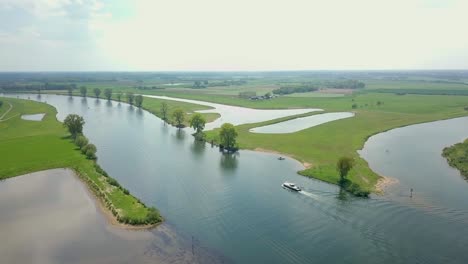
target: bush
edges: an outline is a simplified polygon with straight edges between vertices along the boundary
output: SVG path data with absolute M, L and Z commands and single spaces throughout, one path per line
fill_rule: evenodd
M 129 191 L 127 189 L 123 188 L 122 190 L 125 195 L 129 195 Z
M 87 145 L 88 143 L 88 139 L 84 136 L 80 134 L 80 135 L 77 136 L 74 142 L 75 142 L 76 145 L 81 149 Z
M 102 169 L 97 163 L 94 163 L 95 170 L 100 174 L 106 177 L 108 177 L 109 176 L 107 172 Z
M 82 148 L 82 152 L 86 155 L 88 159 L 95 159 L 97 158 L 95 154 L 96 154 L 97 150 L 95 145 L 93 144 L 87 144 L 86 146 Z
M 3 104 L 3 101 L 0 100 L 0 108 Z
M 117 180 L 114 179 L 110 177 L 109 178 L 108 176 L 107 181 L 110 185 L 120 188 L 121 187 Z

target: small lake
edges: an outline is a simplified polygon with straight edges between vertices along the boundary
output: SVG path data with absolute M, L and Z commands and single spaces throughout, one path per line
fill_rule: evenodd
M 261 122 L 284 117 L 319 111 L 324 111 L 321 109 L 315 109 L 311 108 L 307 109 L 254 109 L 250 108 L 226 105 L 208 102 L 164 96 L 148 95 L 143 95 L 146 97 L 184 102 L 202 105 L 214 108 L 212 109 L 195 111 L 201 113 L 219 113 L 221 117 L 212 122 L 206 124 L 205 129 L 210 130 L 221 127 L 222 124 L 229 123 L 236 125 Z
M 21 119 L 25 120 L 34 121 L 42 121 L 42 120 L 45 115 L 45 113 L 41 113 L 41 114 L 22 115 L 21 118 Z
M 401 128 L 402 134 L 395 134 L 394 130 L 370 138 L 362 153 L 373 169 L 384 175 L 400 179 L 401 188 L 395 185 L 386 196 L 373 196 L 369 199 L 352 198 L 341 192 L 338 187 L 298 175 L 296 171 L 303 168 L 299 162 L 289 159 L 280 162 L 277 155 L 242 150 L 236 155 L 223 155 L 214 147 L 194 141 L 189 131 L 174 129 L 149 113 L 125 104 L 97 99 L 51 95 L 8 95 L 44 101 L 58 108 L 58 119 L 62 121 L 67 114 L 75 113 L 83 116 L 86 121 L 84 132 L 98 148 L 98 163 L 124 186 L 148 205 L 157 207 L 166 220 L 165 225 L 169 225 L 182 237 L 197 240 L 198 246 L 220 254 L 222 258 L 239 263 L 468 263 L 468 183 L 439 156 L 443 147 L 460 141 L 468 136 L 468 117 Z M 86 237 L 70 234 L 69 240 L 80 249 L 80 254 L 93 253 L 99 245 L 88 245 Z M 296 194 L 280 187 L 284 181 L 294 182 L 305 191 Z M 76 256 L 70 248 L 57 243 L 56 252 L 72 257 Z M 139 248 L 130 247 L 123 252 L 134 255 L 144 254 Z M 14 234 L 25 237 L 34 227 L 29 227 Z M 415 195 L 412 199 L 408 195 L 408 186 L 415 188 Z M 15 211 L 16 205 L 12 204 L 1 212 Z M 37 211 L 32 210 L 23 217 L 28 218 L 36 215 Z
M 318 114 L 310 116 L 298 118 L 265 126 L 253 128 L 248 131 L 250 132 L 256 133 L 279 134 L 292 133 L 326 123 L 346 118 L 354 117 L 354 113 L 346 112 L 338 112 L 336 113 L 330 113 Z

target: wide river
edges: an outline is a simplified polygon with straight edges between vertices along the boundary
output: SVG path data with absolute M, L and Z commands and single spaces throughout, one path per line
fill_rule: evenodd
M 23 95 L 19 97 L 42 101 L 57 107 L 59 121 L 72 112 L 81 115 L 86 119 L 84 133 L 98 148 L 98 162 L 105 170 L 144 202 L 158 208 L 169 224 L 188 237 L 192 237 L 203 247 L 210 248 L 236 263 L 468 263 L 468 184 L 457 171 L 449 167 L 440 155 L 443 147 L 460 141 L 468 135 L 468 117 L 419 125 L 393 130 L 370 138 L 362 153 L 374 170 L 384 175 L 399 179 L 400 183 L 389 189 L 389 194 L 365 199 L 353 198 L 341 193 L 337 187 L 297 175 L 296 171 L 302 169 L 302 165 L 294 160 L 279 161 L 275 155 L 242 150 L 235 156 L 223 155 L 209 145 L 196 143 L 188 132 L 165 125 L 161 120 L 149 113 L 121 103 L 53 95 Z M 295 182 L 305 190 L 300 194 L 281 189 L 281 183 L 287 180 Z M 409 188 L 414 188 L 414 196 L 409 198 Z

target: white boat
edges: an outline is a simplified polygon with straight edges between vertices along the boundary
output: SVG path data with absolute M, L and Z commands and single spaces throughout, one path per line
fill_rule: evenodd
M 301 191 L 301 189 L 293 183 L 285 182 L 281 185 L 285 188 L 287 188 L 294 191 Z

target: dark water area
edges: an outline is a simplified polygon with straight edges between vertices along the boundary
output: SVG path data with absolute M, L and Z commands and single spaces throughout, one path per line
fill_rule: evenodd
M 466 119 L 455 119 L 449 129 L 458 133 L 428 132 L 439 127 L 438 122 L 426 124 L 424 146 L 431 145 L 431 151 L 412 142 L 422 137 L 419 131 L 407 126 L 408 142 L 383 141 L 375 148 L 366 145 L 362 153 L 374 170 L 386 176 L 400 179 L 400 185 L 393 186 L 386 196 L 373 196 L 369 199 L 352 198 L 340 191 L 338 187 L 300 176 L 295 172 L 303 168 L 301 164 L 291 159 L 279 161 L 276 155 L 241 150 L 237 155 L 223 155 L 216 148 L 194 141 L 188 130 L 179 130 L 164 124 L 161 120 L 146 112 L 126 104 L 90 98 L 42 95 L 41 100 L 58 108 L 58 119 L 62 120 L 67 114 L 74 113 L 84 116 L 86 122 L 84 133 L 98 147 L 98 163 L 133 194 L 149 205 L 156 206 L 169 224 L 183 236 L 194 239 L 200 246 L 222 254 L 223 258 L 238 263 L 468 263 L 468 206 L 462 202 L 468 199 L 468 184 L 442 160 L 434 162 L 435 156 L 439 160 L 443 144 L 454 143 L 467 136 Z M 280 187 L 283 181 L 293 181 L 305 191 L 295 194 Z M 437 171 L 431 178 L 432 183 L 421 183 L 423 176 L 413 176 L 426 171 Z M 401 158 L 405 148 L 426 153 Z M 409 185 L 415 187 L 415 196 L 411 199 L 405 191 Z M 384 155 L 396 155 L 389 166 Z M 35 95 L 22 95 L 19 97 L 35 99 Z M 425 206 L 416 203 L 417 199 L 424 200 Z M 408 166 L 407 159 L 415 161 L 413 166 Z M 394 170 L 386 170 L 390 165 Z

